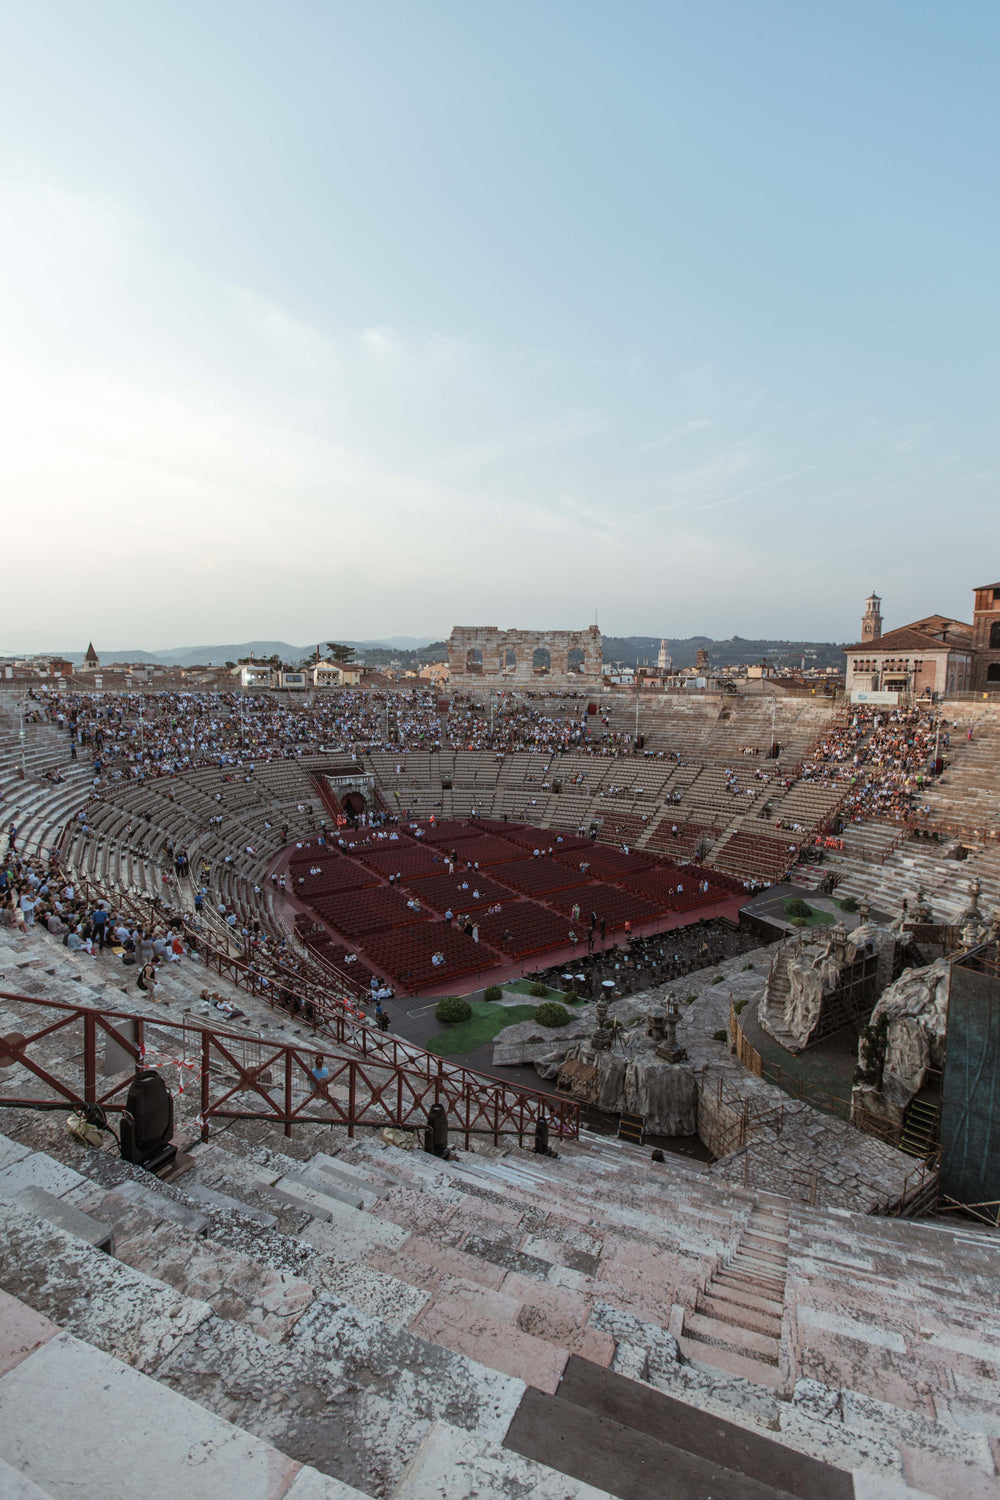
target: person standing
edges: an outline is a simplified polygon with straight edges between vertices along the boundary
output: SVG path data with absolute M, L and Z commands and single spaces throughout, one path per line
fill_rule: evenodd
M 93 938 L 99 952 L 103 952 L 106 940 L 108 927 L 108 916 L 102 905 L 98 904 L 91 916 L 91 920 L 93 931 Z

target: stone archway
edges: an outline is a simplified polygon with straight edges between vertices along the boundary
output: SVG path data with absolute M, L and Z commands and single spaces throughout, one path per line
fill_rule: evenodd
M 536 676 L 548 676 L 552 670 L 552 655 L 548 647 L 540 646 L 534 650 L 532 660 L 532 673 Z

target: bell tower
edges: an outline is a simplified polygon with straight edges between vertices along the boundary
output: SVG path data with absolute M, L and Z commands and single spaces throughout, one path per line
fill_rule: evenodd
M 882 618 L 880 606 L 881 602 L 880 598 L 874 592 L 867 598 L 865 613 L 863 617 L 861 638 L 863 642 L 870 643 L 878 641 L 882 634 Z

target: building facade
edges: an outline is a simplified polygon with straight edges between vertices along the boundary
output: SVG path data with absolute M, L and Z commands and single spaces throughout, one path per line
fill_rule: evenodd
M 973 642 L 975 649 L 974 688 L 980 691 L 1000 692 L 1000 583 L 975 588 L 973 623 Z
M 944 696 L 971 690 L 973 686 L 975 653 L 972 625 L 939 615 L 933 615 L 883 634 L 879 596 L 872 594 L 867 601 L 862 623 L 862 640 L 844 648 L 847 661 L 845 691 L 850 698 L 863 701 L 863 696 L 914 697 Z

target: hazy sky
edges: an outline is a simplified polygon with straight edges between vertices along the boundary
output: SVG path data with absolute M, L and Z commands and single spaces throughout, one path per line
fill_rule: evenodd
M 454 623 L 578 628 L 597 619 L 606 632 L 856 638 L 864 595 L 877 588 L 890 626 L 934 610 L 969 617 L 971 586 L 1000 576 L 997 434 L 1000 340 L 997 58 L 1000 10 L 995 3 L 782 0 L 355 0 L 18 2 L 0 6 L 0 648 L 158 646 L 273 637 L 293 641 L 446 633 Z

